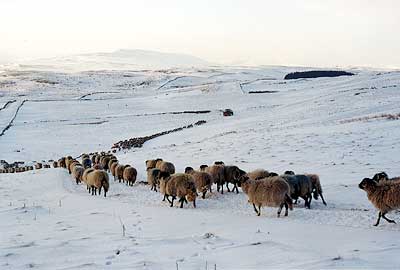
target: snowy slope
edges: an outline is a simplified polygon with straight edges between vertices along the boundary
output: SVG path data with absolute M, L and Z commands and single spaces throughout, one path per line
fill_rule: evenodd
M 20 109 L 11 127 L 0 139 L 1 158 L 11 162 L 55 159 L 68 154 L 77 156 L 84 152 L 107 150 L 119 140 L 148 135 L 205 120 L 205 125 L 159 137 L 146 143 L 144 147 L 117 153 L 119 160 L 137 167 L 139 180 L 145 180 L 145 159 L 160 157 L 174 162 L 178 171 L 221 160 L 248 170 L 263 168 L 280 173 L 289 169 L 299 173 L 308 172 L 320 174 L 328 206 L 313 200 L 311 210 L 305 210 L 302 202 L 285 218 L 276 218 L 276 209 L 265 208 L 261 217 L 256 217 L 244 194 L 212 194 L 204 200 L 199 199 L 197 210 L 187 205 L 185 209 L 169 208 L 160 195 L 139 184 L 129 187 L 113 182 L 108 198 L 89 196 L 82 185 L 75 185 L 66 171 L 57 169 L 0 175 L 0 269 L 21 269 L 31 267 L 41 269 L 173 269 L 198 269 L 212 269 L 217 265 L 217 269 L 318 268 L 398 268 L 400 260 L 396 255 L 400 247 L 397 237 L 400 230 L 398 225 L 383 222 L 378 228 L 372 226 L 377 214 L 358 185 L 362 178 L 370 176 L 379 171 L 385 171 L 392 176 L 400 175 L 398 160 L 400 121 L 383 118 L 363 120 L 357 118 L 399 112 L 400 72 L 353 69 L 357 76 L 284 81 L 284 74 L 299 69 L 283 67 L 217 67 L 213 68 L 179 68 L 167 70 L 86 71 L 74 73 L 36 71 L 7 70 L 0 75 L 0 109 L 8 100 L 18 100 L 0 112 L 0 129 L 8 123 L 23 100 L 27 100 Z M 161 114 L 186 110 L 211 110 L 209 114 Z M 223 118 L 220 109 L 232 108 L 235 116 Z M 270 91 L 274 93 L 248 94 L 252 91 Z M 395 212 L 388 215 L 399 221 L 400 215 Z M 126 226 L 126 236 L 122 235 L 121 222 Z

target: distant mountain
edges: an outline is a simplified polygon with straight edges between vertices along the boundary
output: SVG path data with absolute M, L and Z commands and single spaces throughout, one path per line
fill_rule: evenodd
M 143 50 L 130 50 L 125 49 L 107 53 L 93 53 L 74 55 L 34 60 L 27 62 L 20 63 L 19 67 L 23 69 L 54 70 L 76 71 L 91 70 L 102 70 L 153 69 L 184 68 L 209 66 L 211 64 L 201 59 L 190 55 L 158 52 Z

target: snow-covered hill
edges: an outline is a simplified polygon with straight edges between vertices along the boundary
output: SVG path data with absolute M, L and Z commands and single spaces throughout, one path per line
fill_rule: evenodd
M 122 49 L 108 53 L 91 53 L 42 59 L 38 59 L 29 61 L 23 61 L 19 63 L 18 68 L 21 70 L 34 70 L 55 71 L 53 70 L 74 72 L 90 70 L 133 70 L 148 69 L 152 70 L 159 69 L 182 68 L 199 67 L 209 66 L 211 64 L 199 58 L 190 55 L 169 53 L 145 50 L 134 50 Z
M 84 186 L 74 184 L 69 174 L 61 169 L 50 169 L 14 174 L 0 174 L 0 269 L 39 268 L 46 269 L 177 269 L 212 269 L 253 269 L 282 268 L 311 269 L 396 268 L 400 265 L 398 237 L 400 226 L 383 221 L 379 227 L 373 227 L 377 212 L 357 185 L 365 177 L 370 177 L 378 171 L 386 171 L 391 177 L 400 175 L 398 154 L 400 131 L 399 120 L 389 120 L 387 115 L 400 113 L 400 72 L 353 69 L 354 76 L 283 81 L 284 75 L 300 69 L 284 67 L 258 67 L 250 68 L 230 67 L 204 68 L 153 70 L 89 71 L 74 73 L 22 70 L 8 70 L 0 74 L 0 109 L 9 101 L 16 100 L 0 111 L 0 128 L 5 127 L 16 114 L 11 126 L 0 138 L 0 160 L 28 162 L 55 159 L 63 155 L 77 156 L 84 152 L 109 150 L 114 143 L 124 139 L 148 135 L 205 120 L 206 124 L 153 139 L 140 148 L 117 152 L 119 160 L 137 167 L 139 180 L 146 180 L 145 159 L 161 157 L 174 163 L 178 171 L 220 160 L 237 165 L 246 171 L 262 168 L 281 173 L 285 170 L 316 173 L 320 175 L 328 207 L 313 199 L 310 210 L 304 209 L 303 201 L 286 217 L 276 218 L 276 209 L 265 209 L 261 217 L 256 217 L 244 194 L 212 194 L 204 200 L 198 199 L 197 207 L 171 208 L 161 200 L 163 196 L 140 184 L 130 187 L 112 182 L 108 198 L 88 196 Z M 211 110 L 205 114 L 167 114 L 193 110 Z M 235 114 L 231 117 L 222 117 L 221 109 L 231 108 Z M 387 215 L 399 221 L 400 216 L 396 211 Z M 265 93 L 249 94 L 255 91 L 269 91 Z M 127 231 L 123 237 L 121 223 Z

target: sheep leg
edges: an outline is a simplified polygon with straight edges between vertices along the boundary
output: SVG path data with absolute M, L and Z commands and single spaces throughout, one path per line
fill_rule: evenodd
M 288 205 L 285 201 L 284 205 L 285 207 L 285 216 L 288 216 Z
M 384 219 L 390 223 L 395 223 L 395 224 L 397 223 L 393 220 L 389 219 L 385 216 L 386 214 L 387 213 L 383 213 L 382 216 L 383 220 Z
M 231 192 L 229 188 L 229 183 L 227 181 L 226 185 L 227 191 L 230 192 Z
M 374 225 L 374 226 L 378 226 L 379 225 L 382 214 L 383 213 L 379 212 L 377 221 L 376 222 Z
M 321 197 L 323 203 L 326 207 L 327 203 L 325 201 L 323 196 L 322 193 L 319 193 L 319 194 Z
M 106 197 L 106 193 L 108 192 L 104 191 L 104 197 Z
M 279 218 L 284 205 L 285 205 L 285 203 L 281 203 L 277 213 L 278 217 Z
M 80 179 L 76 179 L 76 184 L 78 185 L 80 181 L 78 180 Z
M 99 190 L 99 194 L 97 195 L 101 195 L 101 191 L 102 187 L 100 185 Z
M 220 186 L 217 182 L 217 192 L 221 191 L 220 190 Z
M 202 199 L 205 199 L 205 197 L 207 190 L 203 192 Z
M 179 199 L 179 202 L 181 202 L 180 208 L 183 208 L 184 198 L 185 197 L 183 197 Z
M 262 215 L 261 214 L 261 204 L 259 204 L 258 207 L 258 216 Z
M 236 183 L 235 182 L 233 192 L 236 188 L 236 194 L 239 194 L 238 187 Z
M 221 186 L 221 194 L 223 194 L 223 183 Z
M 172 196 L 172 200 L 170 204 L 170 207 L 173 207 L 173 201 L 177 198 L 174 196 Z
M 253 207 L 257 215 L 258 215 L 258 211 L 254 203 L 253 202 Z
M 196 208 L 196 201 L 194 199 L 193 203 L 193 207 Z

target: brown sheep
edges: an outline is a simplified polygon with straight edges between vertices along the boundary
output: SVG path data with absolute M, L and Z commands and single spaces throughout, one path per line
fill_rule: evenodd
M 109 189 L 109 178 L 107 172 L 103 170 L 96 170 L 89 172 L 86 176 L 86 181 L 87 185 L 91 188 L 91 191 L 92 195 L 97 195 L 97 188 L 99 192 L 99 195 L 101 195 L 101 189 L 104 188 L 104 197 L 106 197 L 106 195 Z
M 160 162 L 157 168 L 161 170 L 159 171 L 167 172 L 172 175 L 173 174 L 175 173 L 175 167 L 172 163 L 164 161 Z
M 208 165 L 201 165 L 200 167 L 200 171 L 206 171 L 206 170 L 208 167 Z
M 285 207 L 285 216 L 289 215 L 288 214 L 288 208 L 293 209 L 293 204 L 292 199 L 290 196 L 290 188 L 288 184 L 285 180 L 278 176 L 257 180 L 251 180 L 246 176 L 241 178 L 241 182 L 239 184 L 242 188 L 243 192 L 248 195 L 248 201 L 253 204 L 253 207 L 257 215 L 260 216 L 261 214 L 261 207 L 264 206 L 275 207 L 279 207 L 277 214 L 279 218 L 284 205 Z M 258 206 L 258 209 L 255 207 Z
M 225 173 L 224 166 L 222 165 L 213 165 L 211 166 L 206 168 L 206 172 L 210 174 L 211 175 L 214 182 L 215 183 L 217 184 L 217 191 L 219 192 L 221 187 L 221 194 L 223 194 L 223 186 L 225 182 Z
M 135 183 L 137 175 L 137 171 L 134 167 L 128 166 L 130 167 L 126 167 L 123 172 L 123 178 L 127 185 L 131 186 Z
M 118 160 L 115 158 L 111 158 L 108 163 L 108 167 L 110 172 L 111 172 L 111 167 L 113 163 L 118 163 Z
M 69 161 L 68 166 L 68 170 L 69 174 L 72 174 L 72 170 L 73 166 L 80 165 L 80 163 L 76 160 L 71 160 L 73 161 Z
M 152 160 L 147 160 L 145 161 L 146 169 L 151 169 L 156 168 L 156 164 L 158 160 L 156 159 Z
M 69 163 L 73 160 L 72 156 L 67 156 L 65 159 L 65 168 L 68 169 L 69 165 Z
M 261 169 L 257 169 L 255 170 L 250 172 L 246 174 L 247 177 L 252 180 L 257 180 L 269 177 L 269 173 L 270 174 L 267 170 Z
M 378 182 L 368 178 L 364 178 L 359 184 L 359 188 L 364 190 L 367 194 L 368 198 L 371 202 L 379 211 L 377 222 L 373 225 L 378 227 L 381 217 L 390 223 L 397 223 L 393 220 L 389 219 L 384 215 L 393 210 L 400 209 L 400 181 L 389 181 L 385 180 Z
M 310 178 L 312 185 L 312 190 L 313 196 L 315 200 L 318 200 L 319 196 L 321 196 L 322 201 L 325 206 L 327 205 L 322 194 L 323 190 L 321 185 L 319 176 L 316 174 L 304 174 Z
M 78 164 L 72 167 L 72 174 L 76 181 L 76 184 L 80 184 L 78 183 L 82 182 L 82 177 L 85 170 L 84 167 L 83 167 L 79 164 Z
M 123 181 L 123 173 L 126 167 L 130 166 L 128 165 L 124 165 L 120 164 L 119 166 L 118 164 L 115 170 L 117 179 L 118 179 L 118 180 L 120 184 L 122 179 Z
M 159 169 L 155 168 L 148 168 L 147 171 L 147 181 L 150 186 L 151 186 L 151 190 L 153 190 L 157 192 L 157 187 L 159 187 L 159 180 L 161 171 Z
M 59 159 L 58 162 L 58 167 L 62 168 L 66 168 L 66 164 L 65 161 L 66 163 L 65 159 L 66 161 L 65 157 L 63 157 Z
M 35 165 L 35 169 L 38 170 L 38 169 L 42 169 L 43 166 L 42 163 L 36 163 Z
M 110 171 L 113 177 L 114 177 L 114 181 L 116 181 L 116 169 L 118 165 L 118 162 L 113 162 L 110 167 Z
M 58 163 L 59 162 L 55 161 L 53 163 L 53 168 L 58 168 Z
M 160 169 L 161 164 L 163 161 L 163 159 L 159 158 L 158 158 L 155 160 L 156 162 L 155 168 Z
M 197 192 L 202 193 L 202 198 L 205 199 L 205 196 L 208 190 L 211 192 L 212 192 L 212 187 L 213 181 L 212 177 L 209 173 L 205 172 L 190 170 L 186 170 L 188 171 L 187 173 L 191 175 L 193 178 L 193 179 Z
M 103 170 L 103 166 L 102 168 L 101 164 L 95 164 L 93 167 L 94 169 L 99 170 Z
M 178 197 L 181 204 L 179 208 L 183 208 L 183 203 L 186 202 L 187 204 L 187 200 L 186 196 L 190 197 L 190 201 L 193 201 L 193 206 L 196 207 L 195 199 L 197 195 L 193 177 L 188 174 L 178 173 L 170 176 L 168 181 L 166 182 L 165 189 L 165 195 L 166 195 L 171 207 L 173 207 L 174 200 Z M 173 198 L 170 202 L 168 197 L 169 195 Z
M 104 170 L 108 171 L 109 169 L 108 164 L 111 158 L 110 156 L 105 156 L 100 159 L 100 163 Z

